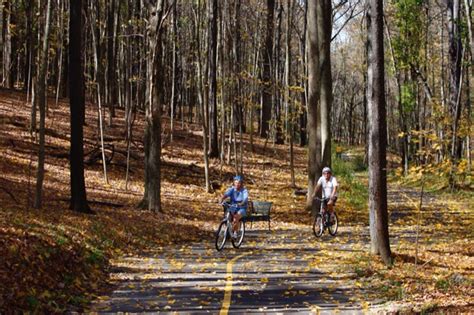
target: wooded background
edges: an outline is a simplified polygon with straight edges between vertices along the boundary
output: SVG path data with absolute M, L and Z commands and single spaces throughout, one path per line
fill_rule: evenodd
M 253 151 L 253 137 L 264 137 L 268 144 L 284 144 L 288 146 L 288 162 L 292 166 L 294 145 L 308 146 L 308 190 L 312 190 L 323 166 L 331 165 L 331 145 L 365 146 L 371 178 L 383 180 L 371 184 L 371 204 L 379 202 L 378 194 L 386 194 L 385 150 L 400 155 L 402 175 L 412 172 L 430 173 L 446 177 L 452 190 L 462 186 L 466 177 L 472 172 L 471 82 L 472 70 L 472 0 L 389 0 L 382 9 L 382 1 L 341 0 L 331 1 L 173 0 L 141 1 L 93 0 L 11 0 L 0 3 L 1 87 L 25 91 L 31 107 L 31 131 L 39 145 L 35 206 L 40 208 L 45 154 L 45 123 L 48 119 L 47 96 L 71 98 L 71 208 L 89 213 L 84 184 L 82 130 L 85 103 L 97 109 L 97 142 L 101 151 L 105 183 L 107 179 L 106 136 L 118 109 L 124 110 L 127 124 L 123 134 L 130 149 L 133 125 L 138 118 L 147 122 L 144 136 L 145 168 L 144 198 L 140 206 L 157 212 L 161 210 L 160 179 L 160 157 L 163 142 L 173 142 L 175 126 L 196 123 L 202 125 L 206 191 L 213 190 L 209 178 L 209 159 L 219 159 L 221 164 L 233 164 L 236 173 L 246 174 L 242 156 Z M 243 147 L 243 134 L 250 135 L 250 147 Z M 295 187 L 294 170 L 291 166 L 292 184 Z M 381 187 L 382 191 L 372 191 L 374 187 Z

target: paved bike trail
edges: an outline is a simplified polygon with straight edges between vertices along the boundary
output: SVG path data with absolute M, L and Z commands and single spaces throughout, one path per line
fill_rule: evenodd
M 275 313 L 332 313 L 336 311 L 343 313 L 363 313 L 370 307 L 381 303 L 370 290 L 361 288 L 351 267 L 342 266 L 333 259 L 339 254 L 352 254 L 367 250 L 368 238 L 366 229 L 354 227 L 341 227 L 337 237 L 331 237 L 327 233 L 318 239 L 313 235 L 310 226 L 302 226 L 297 228 L 272 230 L 258 229 L 248 230 L 241 249 L 233 249 L 229 241 L 222 252 L 216 251 L 212 240 L 151 252 L 147 256 L 125 258 L 115 262 L 112 277 L 117 287 L 111 296 L 99 298 L 93 305 L 91 310 L 101 313 L 132 312 L 226 313 L 252 313 L 256 312 Z

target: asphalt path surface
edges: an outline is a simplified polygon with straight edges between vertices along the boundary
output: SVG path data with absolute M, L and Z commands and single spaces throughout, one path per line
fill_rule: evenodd
M 234 249 L 229 240 L 222 252 L 215 251 L 213 240 L 191 244 L 187 246 L 173 247 L 150 253 L 146 256 L 124 258 L 114 263 L 112 278 L 117 287 L 111 296 L 101 297 L 93 304 L 92 310 L 101 313 L 134 312 L 225 313 L 335 313 L 364 313 L 368 308 L 375 309 L 383 302 L 373 298 L 374 293 L 357 285 L 357 278 L 350 268 L 344 269 L 330 257 L 339 251 L 355 254 L 359 251 L 367 250 L 368 238 L 366 229 L 355 231 L 356 227 L 340 227 L 338 235 L 332 238 L 326 231 L 322 238 L 315 238 L 309 225 L 290 229 L 275 229 L 269 232 L 259 223 L 253 230 L 248 229 L 243 243 L 240 249 Z
M 250 228 L 248 224 L 244 241 L 240 249 L 234 249 L 229 240 L 222 252 L 216 251 L 213 239 L 181 246 L 171 246 L 137 257 L 125 257 L 112 263 L 111 278 L 115 286 L 113 293 L 98 298 L 92 305 L 90 311 L 101 313 L 210 313 L 214 314 L 251 313 L 356 314 L 397 312 L 400 306 L 395 302 L 386 302 L 380 298 L 385 294 L 367 286 L 367 282 L 361 281 L 357 269 L 360 262 L 364 266 L 364 261 L 358 259 L 368 252 L 370 242 L 368 226 L 353 222 L 342 222 L 337 234 L 334 238 L 326 232 L 321 238 L 315 238 L 309 225 L 290 226 L 280 223 L 272 224 L 272 230 L 268 231 L 266 223 L 259 223 Z M 420 192 L 409 188 L 398 187 L 388 190 L 391 246 L 396 250 L 408 246 L 413 247 L 418 238 L 415 225 L 419 217 L 417 209 L 420 199 Z M 440 225 L 454 215 L 464 220 L 471 220 L 470 216 L 445 206 L 442 200 L 426 192 L 423 196 L 423 222 Z M 425 245 L 433 242 L 433 231 L 420 229 L 420 239 Z M 437 241 L 449 242 L 449 235 L 436 235 Z

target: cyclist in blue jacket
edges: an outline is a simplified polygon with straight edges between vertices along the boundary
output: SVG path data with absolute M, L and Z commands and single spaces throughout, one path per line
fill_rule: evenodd
M 221 204 L 225 199 L 229 198 L 232 206 L 228 209 L 233 212 L 233 236 L 236 237 L 236 231 L 238 230 L 241 219 L 246 216 L 246 212 L 248 204 L 248 193 L 247 189 L 243 185 L 243 178 L 240 176 L 235 176 L 233 186 L 228 189 L 224 194 L 221 199 Z

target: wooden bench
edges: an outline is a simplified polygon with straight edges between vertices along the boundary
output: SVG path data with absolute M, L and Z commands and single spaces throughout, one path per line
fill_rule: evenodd
M 271 202 L 261 201 L 249 201 L 249 203 L 248 212 L 246 217 L 242 219 L 245 222 L 251 222 L 251 227 L 253 222 L 257 222 L 268 221 L 268 227 L 270 231 L 270 227 L 271 213 L 272 204 Z

